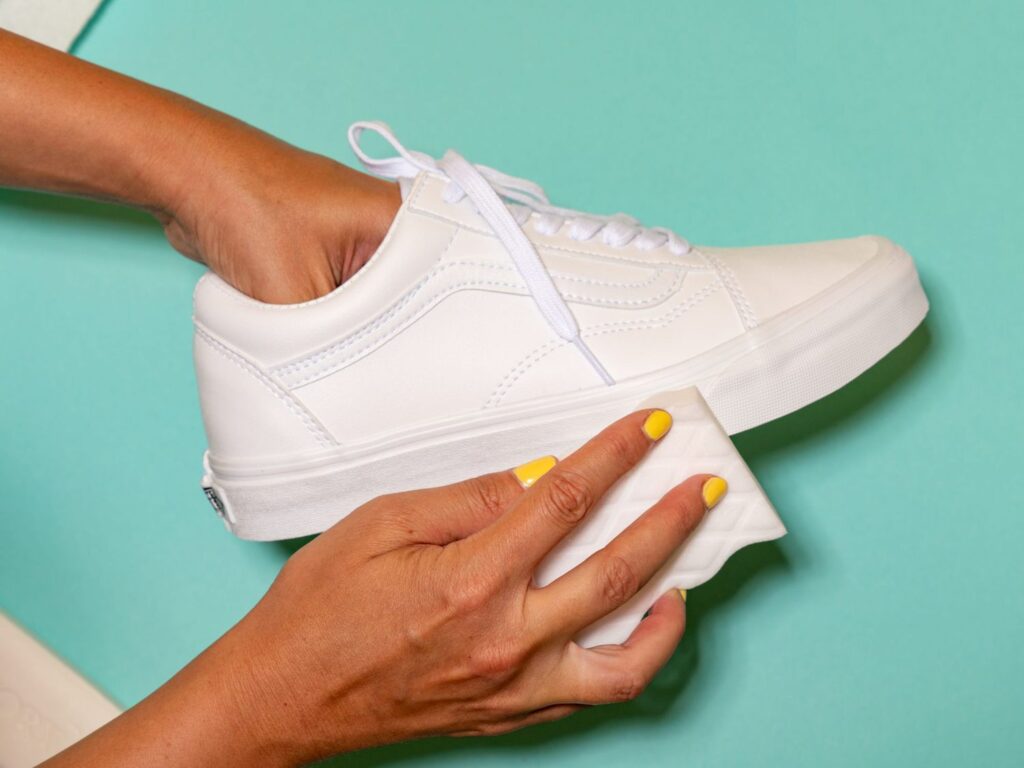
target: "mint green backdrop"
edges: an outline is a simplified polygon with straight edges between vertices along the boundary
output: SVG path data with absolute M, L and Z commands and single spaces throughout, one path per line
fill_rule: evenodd
M 789 417 L 736 440 L 791 529 L 787 539 L 745 551 L 690 599 L 690 628 L 678 653 L 654 686 L 636 703 L 585 712 L 567 721 L 491 740 L 437 740 L 376 750 L 341 761 L 357 766 L 666 765 L 1020 765 L 1024 758 L 1024 570 L 1020 563 L 1024 524 L 1020 472 L 1022 342 L 1024 118 L 1022 6 L 1019 2 L 673 3 L 290 2 L 110 0 L 76 49 L 80 56 L 194 97 L 307 147 L 351 162 L 344 129 L 353 119 L 385 118 L 409 145 L 436 153 L 455 145 L 471 159 L 541 181 L 556 201 L 595 211 L 628 210 L 649 223 L 670 225 L 698 244 L 755 244 L 885 233 L 915 254 L 933 307 L 928 321 L 897 351 L 847 389 Z M 7 191 L 0 194 L 0 425 L 0 605 L 126 706 L 138 701 L 233 623 L 257 600 L 291 550 L 288 544 L 239 543 L 224 531 L 198 490 L 203 437 L 190 362 L 190 291 L 201 269 L 174 254 L 146 216 L 96 204 Z

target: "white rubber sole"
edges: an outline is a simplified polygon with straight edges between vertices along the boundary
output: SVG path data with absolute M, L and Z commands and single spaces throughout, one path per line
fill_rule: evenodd
M 835 391 L 868 369 L 906 338 L 927 314 L 928 304 L 911 257 L 898 248 L 867 263 L 835 286 L 735 339 L 679 365 L 605 388 L 501 407 L 357 445 L 347 445 L 295 463 L 253 465 L 205 457 L 204 490 L 230 530 L 243 539 L 273 540 L 319 533 L 358 506 L 381 494 L 451 483 L 482 473 L 504 469 L 545 454 L 566 455 L 607 425 L 656 393 L 697 386 L 725 430 L 731 435 L 781 417 Z

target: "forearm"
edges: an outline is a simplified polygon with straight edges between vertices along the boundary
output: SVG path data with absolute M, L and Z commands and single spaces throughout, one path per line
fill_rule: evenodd
M 236 119 L 181 96 L 53 50 L 0 29 L 0 186 L 20 187 L 96 198 L 138 207 L 159 214 L 179 214 L 189 203 L 189 198 L 211 194 L 210 187 L 221 178 L 236 179 L 246 163 L 271 148 L 287 146 L 280 141 Z
M 182 182 L 174 177 L 175 159 L 201 118 L 196 105 L 170 93 L 63 54 L 0 30 L 0 128 L 0 185 L 46 190 L 121 202 L 154 211 L 166 210 Z

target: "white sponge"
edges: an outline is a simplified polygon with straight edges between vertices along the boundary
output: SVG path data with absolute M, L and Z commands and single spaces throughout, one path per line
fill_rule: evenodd
M 586 647 L 624 641 L 660 594 L 674 587 L 688 589 L 702 584 L 716 574 L 731 555 L 746 545 L 781 538 L 787 531 L 761 487 L 696 388 L 662 393 L 637 404 L 637 408 L 660 407 L 673 415 L 674 427 L 639 465 L 618 483 L 579 527 L 548 556 L 536 573 L 536 583 L 543 587 L 602 548 L 676 484 L 695 474 L 710 473 L 723 477 L 729 483 L 729 491 L 674 556 L 634 598 L 618 610 L 586 629 L 577 640 Z

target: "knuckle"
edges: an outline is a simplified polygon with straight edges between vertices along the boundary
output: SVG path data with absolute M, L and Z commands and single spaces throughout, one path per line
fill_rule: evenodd
M 699 496 L 694 497 L 693 494 L 680 492 L 666 500 L 667 504 L 668 521 L 673 528 L 681 534 L 686 534 L 703 518 L 704 508 Z
M 576 525 L 584 516 L 592 503 L 592 494 L 584 477 L 572 471 L 566 471 L 562 470 L 552 474 L 547 485 L 547 492 L 545 496 L 544 507 L 549 515 L 559 523 L 568 526 Z
M 473 677 L 493 681 L 503 681 L 514 677 L 522 667 L 526 659 L 526 650 L 516 640 L 496 640 L 485 646 L 481 646 L 473 655 L 470 660 L 470 671 Z
M 472 500 L 478 504 L 494 518 L 505 510 L 504 495 L 499 478 L 494 475 L 485 475 L 474 480 L 471 486 Z
M 613 555 L 608 557 L 603 566 L 602 582 L 602 590 L 603 596 L 609 603 L 617 605 L 625 602 L 636 593 L 639 587 L 639 580 L 635 570 L 631 564 L 621 556 Z
M 361 506 L 358 510 L 360 517 L 377 521 L 392 522 L 396 521 L 405 523 L 413 508 L 409 494 L 391 493 L 378 496 Z
M 642 694 L 646 687 L 647 681 L 634 672 L 623 672 L 613 679 L 608 691 L 608 697 L 611 702 L 623 702 L 635 700 Z
M 639 461 L 645 451 L 646 444 L 639 439 L 640 431 L 627 433 L 621 430 L 614 430 L 607 433 L 604 440 L 604 449 L 612 460 L 618 465 L 631 465 Z
M 448 582 L 446 591 L 447 603 L 455 609 L 458 613 L 467 614 L 475 613 L 485 607 L 492 600 L 492 591 L 489 583 L 482 580 L 466 578 L 456 578 Z
M 363 506 L 374 509 L 385 510 L 392 509 L 404 506 L 404 498 L 403 494 L 395 493 L 384 493 L 372 499 Z

